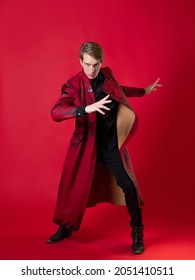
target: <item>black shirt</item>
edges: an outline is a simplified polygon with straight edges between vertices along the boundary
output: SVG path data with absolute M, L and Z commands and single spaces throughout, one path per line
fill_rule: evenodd
M 102 109 L 105 113 L 104 115 L 98 112 L 97 113 L 97 127 L 96 138 L 97 148 L 99 152 L 111 151 L 111 150 L 117 146 L 117 139 L 116 120 L 118 104 L 115 100 L 110 97 L 108 98 L 113 101 L 104 105 L 109 108 L 110 108 L 110 111 Z M 98 101 L 105 97 L 108 94 L 105 94 L 102 90 L 102 86 L 104 82 L 105 79 L 103 75 L 100 70 L 100 72 L 96 78 L 91 80 L 92 87 L 95 93 L 96 99 L 96 101 Z
M 117 137 L 116 120 L 118 104 L 115 100 L 110 97 L 108 98 L 113 101 L 104 105 L 109 108 L 111 109 L 109 110 L 102 110 L 106 113 L 104 115 L 98 112 L 97 113 L 97 123 L 96 140 L 98 153 L 103 153 L 106 151 L 112 151 L 117 145 Z M 106 95 L 102 90 L 102 86 L 104 82 L 105 78 L 101 70 L 96 78 L 91 80 L 91 84 L 94 92 L 95 93 L 96 101 L 98 101 L 107 96 Z M 77 117 L 88 115 L 85 112 L 85 107 L 87 106 L 81 106 L 77 108 Z

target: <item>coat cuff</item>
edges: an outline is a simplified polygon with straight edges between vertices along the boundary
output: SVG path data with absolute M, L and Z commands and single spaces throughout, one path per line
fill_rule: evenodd
M 77 108 L 76 115 L 78 117 L 86 116 L 87 114 L 85 111 L 86 106 L 80 106 Z

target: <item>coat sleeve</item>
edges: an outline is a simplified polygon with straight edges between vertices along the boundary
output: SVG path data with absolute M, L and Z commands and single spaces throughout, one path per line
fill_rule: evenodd
M 125 86 L 121 86 L 123 91 L 127 97 L 142 97 L 145 93 L 145 89 L 143 88 L 129 87 Z
M 54 121 L 59 122 L 68 119 L 73 118 L 79 115 L 78 110 L 81 107 L 75 105 L 75 99 L 76 93 L 72 86 L 67 83 L 63 85 L 61 89 L 61 95 L 53 107 L 51 111 L 51 116 Z
M 145 89 L 143 88 L 131 87 L 119 85 L 116 80 L 112 71 L 109 67 L 105 67 L 103 70 L 106 75 L 107 75 L 108 79 L 112 81 L 112 80 L 114 81 L 116 86 L 119 87 L 121 87 L 124 93 L 127 97 L 140 97 L 144 95 L 145 93 Z

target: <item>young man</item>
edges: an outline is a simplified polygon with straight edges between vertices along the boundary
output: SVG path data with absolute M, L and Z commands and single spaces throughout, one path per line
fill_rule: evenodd
M 80 49 L 80 62 L 83 70 L 70 79 L 62 86 L 61 95 L 51 111 L 52 118 L 56 121 L 61 121 L 75 117 L 75 128 L 67 154 L 61 178 L 55 212 L 53 220 L 59 227 L 56 233 L 49 238 L 48 243 L 55 243 L 71 236 L 72 232 L 79 229 L 86 207 L 104 201 L 120 204 L 124 197 L 130 217 L 131 235 L 133 239 L 132 251 L 137 254 L 144 252 L 142 213 L 142 208 L 143 202 L 135 176 L 126 146 L 129 140 L 135 131 L 138 121 L 136 115 L 126 97 L 141 96 L 155 90 L 159 87 L 158 80 L 144 89 L 122 86 L 117 83 L 110 68 L 101 68 L 103 60 L 103 52 L 101 46 L 94 42 L 85 42 Z

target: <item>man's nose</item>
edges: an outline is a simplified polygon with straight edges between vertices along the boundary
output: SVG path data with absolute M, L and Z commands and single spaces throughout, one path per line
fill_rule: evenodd
M 93 65 L 91 68 L 91 72 L 94 73 L 95 71 L 95 67 Z

